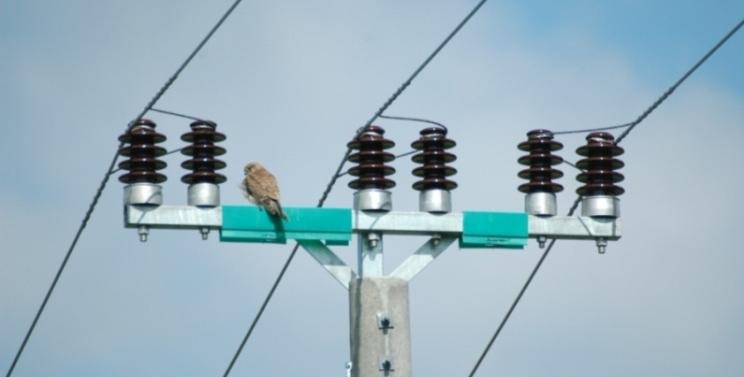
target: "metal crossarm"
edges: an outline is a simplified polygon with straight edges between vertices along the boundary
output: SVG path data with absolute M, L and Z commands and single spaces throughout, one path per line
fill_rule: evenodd
M 600 238 L 615 241 L 621 237 L 621 223 L 619 219 L 584 216 L 536 216 L 523 213 L 497 212 L 470 212 L 439 214 L 411 211 L 369 212 L 340 208 L 284 208 L 289 220 L 280 222 L 271 218 L 265 211 L 253 206 L 240 206 L 228 205 L 211 208 L 165 205 L 154 206 L 142 205 L 126 205 L 124 213 L 125 226 L 129 228 L 147 227 L 157 229 L 204 229 L 221 230 L 221 240 L 228 242 L 261 242 L 284 243 L 289 239 L 322 241 L 329 245 L 345 245 L 349 243 L 352 233 L 364 233 L 373 232 L 396 235 L 426 235 L 440 237 L 459 237 L 461 248 L 484 247 L 523 247 L 527 238 L 547 237 L 559 239 L 590 240 Z
M 349 296 L 352 347 L 351 356 L 353 363 L 350 375 L 364 377 L 395 373 L 410 377 L 409 282 L 456 242 L 461 250 L 484 249 L 504 250 L 523 249 L 529 238 L 535 238 L 541 246 L 549 239 L 595 240 L 598 246 L 620 238 L 620 223 L 617 218 L 598 216 L 542 216 L 519 212 L 468 211 L 451 213 L 357 209 L 341 208 L 309 208 L 285 207 L 286 220 L 271 216 L 263 209 L 248 205 L 227 205 L 211 207 L 155 205 L 146 201 L 141 204 L 126 204 L 124 212 L 125 227 L 138 229 L 141 239 L 146 238 L 150 229 L 184 229 L 199 230 L 205 240 L 210 231 L 219 231 L 221 242 L 268 243 L 283 244 L 293 239 L 343 287 Z M 428 240 L 390 272 L 385 270 L 384 242 L 388 235 L 427 236 Z M 349 245 L 353 234 L 357 234 L 356 268 L 349 265 L 330 248 L 334 245 Z

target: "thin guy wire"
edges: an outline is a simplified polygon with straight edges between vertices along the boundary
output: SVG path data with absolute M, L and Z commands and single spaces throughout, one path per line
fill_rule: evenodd
M 580 168 L 575 164 L 566 160 L 563 160 L 562 162 L 578 170 L 583 172 L 584 170 Z
M 355 134 L 357 136 L 363 132 L 379 117 L 384 113 L 412 82 L 415 78 L 432 60 L 482 6 L 488 0 L 481 0 L 444 40 L 397 90 L 393 94 L 362 127 L 357 130 Z M 261 317 L 276 288 L 283 277 L 289 265 L 293 259 L 299 247 L 299 243 L 295 245 L 257 314 L 225 372 L 222 377 L 227 377 L 232 369 L 244 346 L 251 335 L 257 323 Z M 322 207 L 339 177 L 342 176 L 341 172 L 352 150 L 353 149 L 347 147 L 343 157 L 332 175 L 330 180 L 322 194 L 318 202 L 317 207 Z
M 555 135 L 568 134 L 585 133 L 599 131 L 601 131 L 624 128 L 630 126 L 634 123 L 630 122 L 631 123 L 626 123 L 618 125 L 612 126 L 603 127 L 586 129 L 571 130 L 561 131 L 554 131 L 556 132 L 550 131 Z
M 415 153 L 419 151 L 414 149 L 409 151 L 395 156 L 396 159 L 402 157 L 403 157 L 414 154 Z
M 112 173 L 118 157 L 118 151 L 123 147 L 124 143 L 120 142 L 98 187 L 68 250 L 38 310 L 6 374 L 6 377 L 11 376 L 26 345 L 60 278 L 77 244 L 92 215 Z M 184 62 L 181 65 L 173 76 L 171 76 L 135 119 L 139 120 L 145 115 L 171 86 L 180 74 L 242 0 L 236 0 L 233 4 Z M 133 121 L 127 126 L 127 130 L 133 126 L 135 122 Z
M 615 140 L 618 145 L 628 134 L 633 128 L 639 124 L 659 106 L 683 82 L 738 30 L 744 23 L 744 18 L 699 61 L 689 70 L 671 87 L 637 118 L 633 123 L 622 135 Z M 517 305 L 550 251 L 557 240 L 553 238 L 529 276 L 527 280 L 512 304 L 509 310 L 503 319 L 470 373 L 468 377 L 473 377 L 493 344 L 511 315 Z M 582 197 L 578 196 L 569 211 L 568 216 L 572 216 L 580 202 Z
M 435 125 L 441 128 L 446 132 L 448 132 L 447 127 L 441 123 L 434 121 L 426 119 L 413 117 L 391 116 L 387 115 L 380 115 L 379 118 L 395 120 L 409 121 L 416 122 L 426 123 L 430 124 Z
M 196 121 L 205 121 L 206 119 L 196 117 L 184 114 L 156 108 L 155 109 L 154 107 L 149 110 L 156 112 L 165 114 L 177 117 L 179 117 Z

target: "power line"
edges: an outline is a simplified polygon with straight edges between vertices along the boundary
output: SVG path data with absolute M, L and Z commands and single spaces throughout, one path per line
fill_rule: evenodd
M 473 377 L 498 336 L 509 319 L 527 289 L 549 253 L 552 249 L 557 240 L 558 239 L 552 239 L 535 266 L 512 304 L 492 337 L 486 346 L 468 377 Z M 580 202 L 581 197 L 579 196 L 574 202 L 568 213 L 568 217 L 572 215 Z
M 390 107 L 395 100 L 399 97 L 418 75 L 438 54 L 483 5 L 488 0 L 480 0 L 477 4 L 467 15 L 448 35 L 412 74 L 398 88 L 383 104 L 371 118 L 360 128 L 356 131 L 355 136 L 357 136 L 363 132 Z M 232 369 L 244 346 L 251 335 L 257 323 L 260 319 L 268 303 L 272 298 L 277 286 L 283 278 L 287 269 L 294 257 L 299 247 L 299 243 L 295 245 L 256 315 L 253 320 L 247 332 L 222 377 L 227 377 Z M 317 204 L 317 207 L 322 207 L 328 197 L 339 177 L 343 175 L 341 172 L 352 150 L 348 147 L 325 188 Z
M 648 108 L 615 140 L 618 145 L 629 133 L 635 127 L 639 124 L 670 96 L 677 88 L 682 83 L 717 50 L 737 31 L 744 25 L 744 19 L 743 19 L 723 38 L 700 60 L 689 70 L 671 87 Z M 484 350 L 471 371 L 468 377 L 474 376 L 486 355 L 497 338 L 530 284 L 536 274 L 542 265 L 547 255 L 550 251 L 555 243 L 557 239 L 552 239 L 542 256 L 538 261 L 507 313 L 502 320 L 496 331 L 487 344 Z M 569 211 L 567 216 L 571 216 L 577 208 L 582 197 L 578 196 Z
M 56 274 L 17 352 L 6 374 L 6 377 L 11 376 L 26 345 L 60 278 L 77 244 L 93 213 L 111 175 L 114 171 L 114 167 L 118 158 L 118 152 L 122 147 L 124 143 L 120 142 L 98 187 L 76 233 Z M 171 86 L 186 67 L 212 36 L 242 0 L 236 0 L 180 66 L 176 71 L 166 82 L 133 121 L 127 126 L 127 130 L 133 126 L 136 120 L 141 119 L 157 102 Z
M 356 134 L 357 136 L 370 126 L 376 119 L 380 117 L 399 96 L 412 82 L 418 75 L 438 54 L 460 30 L 485 3 L 488 0 L 480 0 L 476 5 L 466 16 L 435 49 L 411 75 L 393 94 L 364 125 L 364 126 L 357 130 Z M 352 150 L 348 147 L 345 153 L 326 188 L 322 194 L 320 202 L 324 202 L 335 184 L 344 165 Z
M 466 16 L 435 49 L 413 73 L 380 108 L 365 125 L 363 129 L 368 127 L 379 117 L 384 113 L 387 109 L 397 98 L 412 82 L 418 75 L 438 54 L 460 30 L 485 3 L 488 0 L 480 0 L 476 5 Z
M 645 111 L 634 121 L 632 125 L 623 132 L 616 140 L 617 143 L 621 142 L 629 133 L 649 115 L 662 103 L 693 73 L 704 63 L 732 36 L 744 25 L 744 18 L 742 18 L 736 26 L 730 31 L 710 50 L 691 68 L 673 85 L 664 93 Z
M 149 110 L 156 112 L 165 114 L 177 117 L 188 119 L 196 121 L 204 121 L 207 119 L 192 116 L 184 114 L 156 108 L 155 109 L 154 107 Z
M 628 127 L 634 123 L 627 123 L 613 126 L 585 129 L 570 130 L 551 132 L 553 135 L 584 133 L 616 129 Z M 448 131 L 447 127 L 443 124 L 438 122 L 422 118 L 380 115 L 379 118 L 398 120 L 419 122 L 431 124 L 440 127 L 446 131 Z M 413 154 L 417 152 L 417 150 L 412 150 L 395 156 L 395 159 Z M 573 163 L 569 161 L 563 160 L 564 163 L 578 170 L 584 171 L 579 168 Z M 340 173 L 339 178 L 349 173 L 346 172 Z
M 267 295 L 249 328 L 248 331 L 242 340 L 234 356 L 231 360 L 223 375 L 224 377 L 228 376 L 249 338 L 267 306 L 278 286 L 280 282 L 283 278 L 288 268 L 295 256 L 299 248 L 299 243 L 296 243 L 284 264 Z
M 380 115 L 379 118 L 389 119 L 393 120 L 397 120 L 417 122 L 432 124 L 441 128 L 446 132 L 448 131 L 447 127 L 441 123 L 423 118 L 411 117 L 395 116 L 385 115 Z
M 634 123 L 632 122 L 626 123 L 618 125 L 612 126 L 584 129 L 570 130 L 551 132 L 555 135 L 567 134 L 586 133 L 590 132 L 601 131 L 630 127 Z
M 744 25 L 744 18 L 732 29 L 712 48 L 673 85 L 656 100 L 647 110 L 640 114 L 638 118 L 632 122 L 614 126 L 589 129 L 561 131 L 553 132 L 554 135 L 565 134 L 583 133 L 623 128 L 627 128 L 624 132 L 620 134 L 616 140 L 617 144 L 623 139 L 639 124 L 664 101 L 711 56 L 732 36 Z

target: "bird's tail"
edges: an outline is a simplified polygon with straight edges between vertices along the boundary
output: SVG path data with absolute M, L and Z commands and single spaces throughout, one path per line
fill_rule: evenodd
M 279 201 L 275 200 L 273 200 L 274 204 L 276 205 L 277 213 L 282 219 L 287 220 L 288 220 L 288 218 Z

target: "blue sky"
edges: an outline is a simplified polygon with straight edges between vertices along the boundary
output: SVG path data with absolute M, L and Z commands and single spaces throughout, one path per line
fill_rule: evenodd
M 744 69 L 744 35 L 738 34 L 625 141 L 624 237 L 600 257 L 591 242 L 559 242 L 484 363 L 479 375 L 736 376 L 744 375 L 744 310 L 741 245 L 735 236 L 743 225 L 737 200 L 744 178 Z M 85 210 L 123 130 L 231 2 L 112 1 L 6 2 L 0 9 L 0 78 L 3 125 L 0 202 L 0 370 L 7 369 Z M 744 15 L 744 3 L 733 1 L 506 2 L 489 2 L 391 108 L 389 114 L 427 117 L 446 123 L 458 145 L 455 209 L 521 210 L 516 144 L 533 128 L 572 129 L 632 121 Z M 223 202 L 243 203 L 237 187 L 245 161 L 261 160 L 279 177 L 286 206 L 314 206 L 351 136 L 475 3 L 470 1 L 329 1 L 244 2 L 157 106 L 216 120 L 228 137 Z M 192 376 L 221 375 L 289 251 L 289 246 L 220 244 L 216 239 L 202 242 L 196 233 L 156 231 L 145 245 L 121 221 L 121 184 L 112 178 L 16 370 L 15 376 Z M 414 374 L 419 375 L 466 375 L 541 253 L 532 242 L 524 251 L 473 252 L 451 249 L 411 283 L 411 300 Z M 343 375 L 348 353 L 347 296 L 308 255 L 299 254 L 233 372 L 237 376 Z M 412 210 L 417 206 L 409 160 L 396 161 L 395 209 Z M 186 202 L 178 166 L 183 157 L 169 155 L 165 199 L 171 205 Z M 177 146 L 188 122 L 153 113 L 169 149 Z M 418 125 L 381 121 L 401 153 L 417 135 Z M 387 258 L 391 269 L 419 242 L 391 238 Z M 328 206 L 350 207 L 352 192 L 341 179 L 329 199 Z M 573 198 L 573 172 L 566 166 L 559 211 L 564 212 Z M 573 160 L 582 136 L 562 138 L 565 159 Z M 347 260 L 354 260 L 352 247 L 336 250 Z

